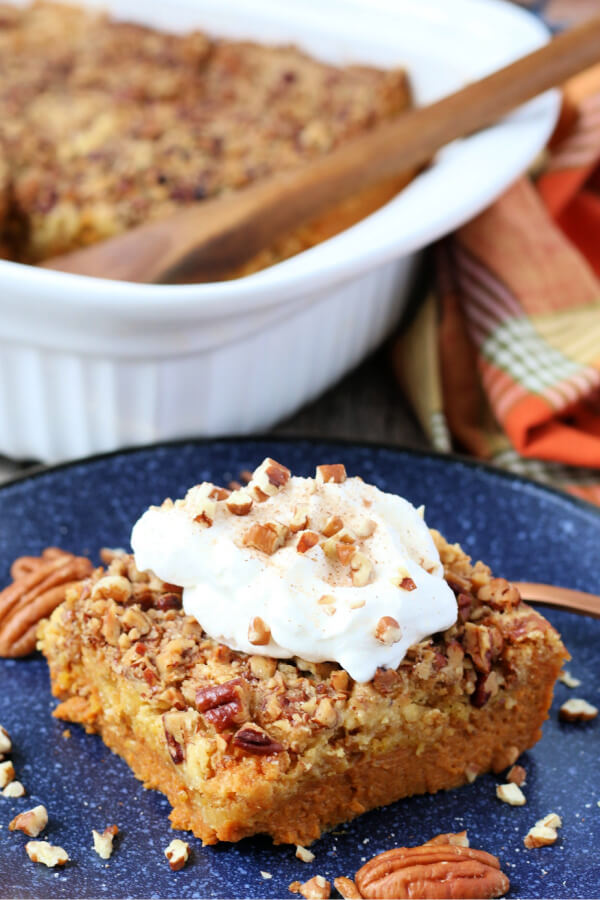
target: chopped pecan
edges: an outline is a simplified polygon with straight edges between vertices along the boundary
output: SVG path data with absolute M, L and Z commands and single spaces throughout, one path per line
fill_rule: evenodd
M 244 545 L 252 547 L 271 556 L 278 549 L 283 546 L 288 535 L 288 531 L 287 527 L 278 523 L 273 523 L 269 522 L 264 524 L 254 523 L 244 535 L 243 540 Z
M 293 881 L 288 890 L 292 892 L 301 894 L 307 900 L 328 900 L 331 893 L 331 886 L 330 882 L 320 875 L 317 875 L 303 883 Z
M 198 713 L 190 708 L 182 711 L 175 710 L 164 713 L 162 717 L 164 731 L 168 749 L 172 760 L 176 764 L 182 763 L 185 758 L 185 746 L 197 729 Z
M 182 593 L 178 592 L 169 591 L 164 593 L 160 593 L 154 600 L 153 605 L 154 608 L 164 612 L 170 609 L 181 609 L 182 605 Z
M 362 895 L 360 893 L 354 881 L 346 877 L 342 876 L 334 879 L 333 883 L 335 888 L 341 896 L 343 900 L 361 900 Z
M 380 667 L 376 671 L 373 681 L 373 686 L 376 691 L 384 696 L 395 693 L 398 689 L 401 682 L 401 678 L 397 671 L 393 669 L 384 669 Z
M 189 857 L 190 848 L 188 843 L 179 839 L 173 839 L 164 851 L 172 871 L 178 871 L 184 867 Z
M 289 481 L 291 474 L 290 470 L 274 460 L 270 458 L 266 458 L 254 472 L 248 487 L 260 502 L 261 498 L 260 493 L 265 497 L 272 496 Z
M 503 896 L 509 889 L 509 879 L 501 872 L 498 859 L 489 853 L 463 846 L 439 844 L 408 848 L 402 847 L 382 853 L 365 864 L 355 875 L 356 884 L 363 898 L 395 898 L 399 900 L 436 897 L 441 898 L 495 898 Z
M 356 552 L 351 559 L 350 565 L 352 576 L 352 582 L 355 587 L 361 587 L 367 585 L 373 572 L 373 565 L 367 556 L 360 552 Z
M 590 721 L 597 717 L 598 713 L 598 709 L 594 706 L 583 699 L 577 698 L 572 698 L 561 705 L 559 712 L 559 717 L 561 721 L 570 722 L 585 722 Z
M 465 622 L 469 619 L 475 600 L 472 594 L 465 592 L 459 592 L 457 596 L 458 614 L 461 622 Z
M 231 493 L 231 494 L 226 502 L 226 507 L 233 515 L 240 516 L 247 515 L 251 510 L 253 503 L 252 497 L 245 491 L 241 489 Z
M 264 646 L 270 643 L 271 638 L 271 634 L 269 626 L 264 621 L 261 617 L 255 616 L 251 622 L 248 631 L 248 642 L 256 646 Z
M 526 798 L 518 785 L 514 783 L 507 783 L 496 786 L 496 796 L 504 802 L 512 806 L 521 806 L 526 804 Z
M 30 860 L 34 862 L 39 862 L 51 868 L 63 865 L 69 861 L 69 857 L 65 850 L 61 847 L 53 845 L 46 841 L 30 841 L 25 844 L 25 849 Z
M 519 605 L 521 601 L 521 597 L 517 588 L 505 579 L 501 578 L 494 578 L 478 589 L 477 596 L 480 601 L 497 610 L 509 610 Z
M 19 557 L 11 567 L 13 583 L 0 592 L 0 656 L 14 657 L 27 655 L 35 650 L 37 628 L 40 620 L 49 616 L 64 599 L 67 589 L 76 586 L 93 572 L 93 566 L 89 559 L 71 554 L 54 547 L 44 550 L 41 557 Z
M 331 537 L 342 529 L 344 524 L 342 519 L 338 516 L 331 516 L 324 525 L 321 529 L 321 533 L 326 537 Z
M 282 744 L 274 739 L 263 729 L 259 726 L 253 723 L 247 723 L 235 733 L 233 740 L 234 744 L 245 752 L 250 754 L 259 755 L 269 755 L 281 752 L 284 748 Z
M 343 483 L 347 478 L 345 467 L 343 464 L 326 464 L 317 466 L 316 471 L 316 478 L 317 482 L 326 483 Z
M 486 674 L 490 672 L 492 663 L 492 641 L 490 633 L 487 627 L 466 621 L 464 629 L 464 633 L 462 637 L 462 644 L 467 655 L 472 659 L 473 663 L 478 671 Z
M 520 787 L 525 783 L 526 777 L 526 771 L 524 767 L 517 765 L 513 765 L 508 772 L 506 777 L 509 783 L 513 783 Z
M 15 776 L 15 770 L 12 761 L 8 760 L 0 763 L 0 788 L 3 788 L 13 780 Z
M 296 544 L 296 548 L 299 553 L 304 553 L 316 545 L 319 540 L 319 536 L 316 532 L 310 531 L 303 531 L 300 535 Z
M 426 842 L 423 846 L 438 845 L 446 845 L 448 844 L 456 846 L 469 847 L 470 845 L 466 830 L 456 833 L 443 833 L 438 835 Z
M 215 729 L 220 732 L 241 724 L 247 720 L 249 713 L 249 685 L 245 679 L 238 677 L 222 684 L 208 686 L 197 691 L 195 699 L 196 708 Z
M 44 829 L 48 822 L 48 816 L 46 808 L 42 805 L 38 806 L 19 814 L 11 820 L 8 827 L 10 831 L 19 830 L 23 832 L 30 837 L 37 837 Z
M 380 618 L 375 629 L 374 636 L 377 641 L 386 645 L 391 645 L 401 640 L 402 635 L 402 631 L 398 622 L 393 617 L 387 616 Z
M 4 727 L 0 725 L 0 759 L 2 759 L 2 755 L 10 752 L 12 748 L 12 743 L 8 731 Z
M 113 851 L 113 841 L 119 830 L 117 825 L 113 824 L 105 828 L 101 833 L 92 828 L 93 844 L 93 848 L 98 855 L 103 859 L 109 859 Z
M 108 574 L 100 578 L 93 586 L 91 594 L 92 600 L 107 600 L 111 599 L 120 605 L 125 605 L 131 596 L 132 592 L 132 585 L 128 578 L 122 575 L 112 574 Z

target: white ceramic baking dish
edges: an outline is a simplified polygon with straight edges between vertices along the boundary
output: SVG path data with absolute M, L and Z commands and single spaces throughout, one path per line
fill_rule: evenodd
M 250 277 L 224 283 L 178 286 L 147 286 L 66 275 L 0 260 L 0 450 L 8 455 L 54 461 L 133 444 L 181 436 L 239 434 L 265 428 L 319 394 L 377 345 L 393 329 L 402 311 L 420 249 L 485 207 L 528 165 L 546 141 L 557 115 L 558 99 L 555 91 L 536 99 L 497 126 L 444 149 L 434 164 L 393 201 L 344 233 L 296 257 Z M 172 0 L 167 4 L 128 0 L 100 0 L 116 16 L 175 30 L 203 28 L 214 34 L 276 43 L 292 41 L 322 59 L 336 63 L 363 62 L 380 66 L 407 65 L 418 102 L 430 101 L 540 45 L 548 38 L 540 22 L 512 5 L 493 0 L 307 0 L 295 4 L 274 0 Z

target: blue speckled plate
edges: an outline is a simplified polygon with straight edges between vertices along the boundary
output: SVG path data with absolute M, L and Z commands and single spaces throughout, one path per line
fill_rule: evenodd
M 323 837 L 313 848 L 316 858 L 311 865 L 298 861 L 291 846 L 274 847 L 267 838 L 248 839 L 236 845 L 205 847 L 191 837 L 192 857 L 186 868 L 171 874 L 162 851 L 174 835 L 168 822 L 169 804 L 160 793 L 144 790 L 121 760 L 107 750 L 100 739 L 72 725 L 70 739 L 63 737 L 64 724 L 54 719 L 45 663 L 39 656 L 17 661 L 0 660 L 0 721 L 13 735 L 15 768 L 30 795 L 17 801 L 0 797 L 0 895 L 6 897 L 183 897 L 286 897 L 291 880 L 353 874 L 368 857 L 396 845 L 420 844 L 437 833 L 467 829 L 473 846 L 496 853 L 512 881 L 510 897 L 600 897 L 600 746 L 598 721 L 582 726 L 558 724 L 556 707 L 574 693 L 600 706 L 600 621 L 550 610 L 547 615 L 560 630 L 573 657 L 569 668 L 583 683 L 575 692 L 558 683 L 553 708 L 541 742 L 521 759 L 527 770 L 526 807 L 510 807 L 495 799 L 496 777 L 488 775 L 459 790 L 412 798 L 367 814 Z M 457 460 L 375 447 L 293 441 L 245 440 L 167 445 L 106 456 L 50 470 L 0 488 L 0 582 L 6 583 L 11 559 L 57 544 L 75 552 L 95 556 L 100 545 L 127 545 L 131 526 L 148 504 L 182 494 L 192 484 L 205 479 L 225 483 L 269 454 L 287 464 L 297 474 L 310 474 L 317 463 L 343 461 L 349 471 L 427 507 L 427 521 L 508 578 L 549 582 L 600 593 L 600 514 L 589 506 L 531 483 Z M 44 802 L 51 818 L 45 837 L 67 849 L 72 861 L 60 871 L 29 863 L 24 850 L 25 836 L 6 829 L 16 812 Z M 553 810 L 564 820 L 557 845 L 526 851 L 522 839 L 534 821 Z M 107 864 L 91 850 L 91 828 L 102 829 L 113 822 L 121 828 L 114 855 Z

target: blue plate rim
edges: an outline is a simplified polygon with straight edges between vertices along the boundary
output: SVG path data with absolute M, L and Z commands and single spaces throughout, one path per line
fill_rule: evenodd
M 342 447 L 370 449 L 402 454 L 441 462 L 456 463 L 487 474 L 502 481 L 521 484 L 525 488 L 547 494 L 595 518 L 600 526 L 600 507 L 561 489 L 521 474 L 502 469 L 489 462 L 454 452 L 447 453 L 430 449 L 425 450 L 392 442 L 363 440 L 359 441 L 343 437 L 327 437 L 317 438 L 313 435 L 292 434 L 280 435 L 261 432 L 256 434 L 203 437 L 184 437 L 141 444 L 133 444 L 119 449 L 91 454 L 52 464 L 35 464 L 24 473 L 11 476 L 0 484 L 0 492 L 18 484 L 64 470 L 141 452 L 173 448 L 191 444 L 202 446 L 218 443 L 235 444 L 247 443 L 296 444 L 301 442 L 314 445 L 325 444 Z

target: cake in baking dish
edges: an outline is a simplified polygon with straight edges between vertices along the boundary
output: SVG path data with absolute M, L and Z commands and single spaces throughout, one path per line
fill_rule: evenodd
M 360 65 L 337 67 L 316 60 L 292 46 L 273 46 L 214 38 L 202 32 L 175 34 L 113 19 L 97 11 L 40 1 L 24 8 L 0 2 L 0 254 L 30 264 L 111 237 L 145 222 L 167 216 L 179 208 L 243 186 L 326 152 L 345 140 L 406 109 L 411 103 L 407 75 L 401 67 L 387 71 Z M 233 274 L 244 274 L 300 251 L 349 226 L 391 198 L 410 177 L 409 173 L 363 192 L 278 242 Z

